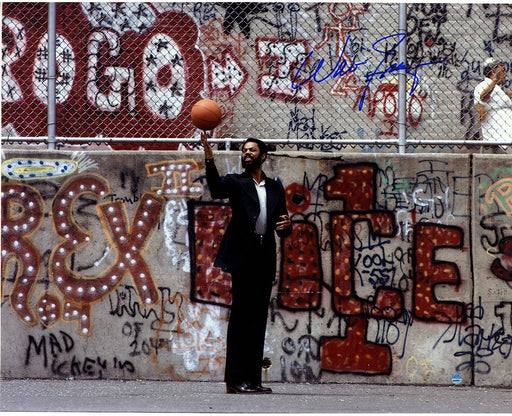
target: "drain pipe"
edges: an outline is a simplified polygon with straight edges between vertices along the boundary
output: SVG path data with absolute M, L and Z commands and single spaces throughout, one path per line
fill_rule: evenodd
M 407 82 L 406 71 L 405 68 L 399 70 L 398 75 L 398 148 L 399 154 L 404 154 L 406 146 L 406 130 L 407 108 Z M 399 4 L 399 33 L 407 35 L 407 5 L 404 1 Z M 399 62 L 407 65 L 406 46 L 407 37 L 399 45 L 398 53 L 399 57 Z
M 47 86 L 48 106 L 47 112 L 48 120 L 48 150 L 55 150 L 56 134 L 56 3 L 52 2 L 49 2 L 48 11 L 48 82 Z

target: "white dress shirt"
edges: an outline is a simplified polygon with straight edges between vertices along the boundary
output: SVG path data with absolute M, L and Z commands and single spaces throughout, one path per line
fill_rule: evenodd
M 255 233 L 262 235 L 266 233 L 267 225 L 267 198 L 265 184 L 265 180 L 263 180 L 259 183 L 255 180 L 254 180 L 259 201 L 260 208 L 260 212 L 256 222 L 255 229 Z

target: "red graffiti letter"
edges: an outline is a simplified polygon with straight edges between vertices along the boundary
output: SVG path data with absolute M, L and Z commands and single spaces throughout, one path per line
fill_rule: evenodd
M 278 299 L 282 307 L 292 310 L 314 310 L 319 308 L 321 304 L 321 284 L 323 279 L 322 275 L 321 258 L 319 250 L 320 245 L 317 228 L 315 224 L 307 221 L 294 221 L 292 233 L 287 239 L 281 239 L 281 248 L 282 252 L 281 263 L 281 278 L 279 281 L 279 288 Z
M 100 199 L 111 193 L 107 182 L 103 177 L 92 175 L 84 175 L 72 179 L 63 185 L 53 201 L 52 216 L 56 232 L 64 240 L 54 248 L 50 257 L 50 275 L 55 285 L 64 296 L 64 318 L 68 320 L 79 320 L 80 334 L 90 336 L 90 313 L 91 305 L 106 296 L 120 284 L 126 272 L 130 270 L 139 295 L 145 307 L 155 304 L 159 298 L 159 293 L 153 281 L 147 265 L 139 253 L 150 233 L 158 225 L 163 198 L 148 194 L 143 195 L 136 211 L 131 229 L 127 224 L 126 214 L 121 208 L 122 202 L 106 203 L 97 208 L 103 215 L 103 220 L 109 224 L 114 237 L 111 243 L 117 250 L 117 260 L 105 272 L 93 278 L 80 275 L 71 269 L 67 259 L 75 252 L 91 243 L 91 233 L 80 228 L 73 216 L 73 205 L 82 194 L 89 193 Z
M 38 251 L 28 238 L 40 227 L 43 217 L 44 205 L 41 195 L 36 189 L 28 185 L 13 183 L 3 183 L 1 196 L 2 212 L 1 251 L 2 276 L 6 276 L 8 262 L 12 260 L 17 262 L 17 272 L 10 296 L 11 306 L 20 319 L 27 325 L 32 326 L 37 323 L 36 317 L 30 307 L 30 298 L 39 272 L 40 256 Z
M 340 372 L 354 372 L 372 374 L 389 374 L 391 370 L 391 352 L 389 346 L 368 343 L 366 339 L 367 319 L 373 317 L 396 319 L 401 315 L 403 302 L 402 295 L 397 289 L 380 287 L 376 291 L 374 303 L 361 298 L 356 294 L 354 272 L 354 225 L 361 221 L 367 222 L 373 235 L 382 236 L 393 236 L 397 233 L 393 213 L 385 211 L 374 211 L 377 166 L 373 164 L 352 164 L 335 167 L 336 176 L 325 184 L 325 199 L 340 199 L 344 201 L 346 211 L 339 213 L 331 213 L 331 232 L 333 267 L 333 308 L 339 315 L 348 316 L 346 334 L 346 338 L 325 338 L 322 343 L 322 369 Z
M 414 243 L 414 255 L 413 264 L 415 280 L 413 300 L 413 313 L 415 317 L 422 320 L 449 323 L 454 322 L 458 323 L 465 322 L 465 305 L 459 302 L 437 301 L 435 293 L 435 286 L 441 284 L 459 285 L 461 280 L 458 268 L 454 263 L 435 260 L 435 253 L 438 248 L 462 248 L 462 232 L 459 228 L 435 224 L 419 223 L 415 226 Z
M 257 90 L 260 95 L 264 97 L 268 97 L 280 99 L 288 101 L 306 103 L 311 102 L 313 98 L 312 81 L 307 81 L 303 82 L 299 79 L 295 79 L 297 72 L 294 67 L 301 65 L 308 56 L 308 44 L 304 41 L 281 41 L 274 39 L 258 38 L 256 41 L 256 54 L 261 66 L 268 70 L 259 74 Z M 295 88 L 291 85 L 300 85 L 300 88 Z
M 111 231 L 112 242 L 118 253 L 117 268 L 121 276 L 129 269 L 134 281 L 136 290 L 145 307 L 156 304 L 159 299 L 159 292 L 154 282 L 148 265 L 141 254 L 148 242 L 148 238 L 152 231 L 158 226 L 161 210 L 164 204 L 164 198 L 145 192 L 142 196 L 134 216 L 132 225 L 130 228 L 124 204 L 120 201 L 100 205 L 101 212 Z
M 191 245 L 191 297 L 193 301 L 227 306 L 231 305 L 231 278 L 230 274 L 213 265 L 221 240 L 231 216 L 231 210 L 228 205 L 209 204 L 191 204 L 189 229 Z

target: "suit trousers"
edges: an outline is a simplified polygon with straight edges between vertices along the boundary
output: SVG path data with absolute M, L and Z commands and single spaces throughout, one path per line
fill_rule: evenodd
M 225 383 L 230 384 L 239 384 L 245 382 L 261 385 L 261 376 L 265 336 L 270 296 L 275 273 L 265 262 L 263 258 L 254 253 L 253 263 L 247 268 L 231 270 L 232 284 L 232 302 L 227 333 L 227 345 L 225 375 Z

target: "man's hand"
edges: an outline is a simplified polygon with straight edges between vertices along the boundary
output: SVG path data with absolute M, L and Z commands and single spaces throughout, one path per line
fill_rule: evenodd
M 284 230 L 290 227 L 291 225 L 291 221 L 288 215 L 281 215 L 279 218 L 282 220 L 276 223 L 276 230 Z
M 205 159 L 209 159 L 213 158 L 213 152 L 211 147 L 207 140 L 207 135 L 205 131 L 202 131 L 201 134 L 201 141 L 203 146 L 205 157 Z
M 488 86 L 483 89 L 480 95 L 480 99 L 485 102 L 488 102 L 492 93 L 494 89 L 497 84 L 493 77 L 491 75 L 491 81 Z

